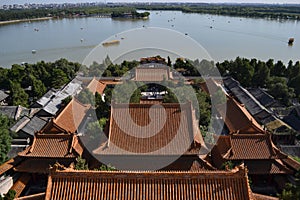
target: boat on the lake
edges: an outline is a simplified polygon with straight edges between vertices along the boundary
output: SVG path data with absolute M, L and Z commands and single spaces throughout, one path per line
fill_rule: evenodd
M 292 46 L 294 41 L 294 38 L 289 38 L 288 45 Z
M 37 51 L 36 50 L 32 50 L 32 54 L 36 54 Z
M 121 42 L 118 40 L 111 40 L 113 41 L 103 42 L 102 45 L 104 46 L 117 45 Z

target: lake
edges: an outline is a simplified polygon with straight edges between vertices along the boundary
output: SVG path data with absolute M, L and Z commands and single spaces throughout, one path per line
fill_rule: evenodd
M 216 61 L 222 61 L 226 59 L 233 59 L 237 56 L 265 60 L 271 58 L 275 60 L 281 60 L 286 63 L 290 60 L 296 61 L 300 60 L 300 21 L 291 21 L 260 19 L 237 17 L 220 16 L 204 14 L 187 14 L 177 11 L 152 11 L 149 20 L 114 20 L 110 18 L 97 18 L 93 17 L 87 18 L 62 19 L 54 20 L 18 23 L 0 26 L 0 66 L 5 67 L 9 67 L 13 64 L 19 64 L 23 62 L 33 63 L 42 60 L 49 61 L 53 61 L 63 57 L 73 61 L 82 62 L 88 53 L 96 46 L 109 37 L 121 32 L 135 28 L 150 27 L 158 27 L 170 29 L 185 33 L 204 47 L 210 55 Z M 293 46 L 288 46 L 287 42 L 290 37 L 294 37 L 295 41 Z M 32 54 L 32 50 L 36 50 L 36 54 Z

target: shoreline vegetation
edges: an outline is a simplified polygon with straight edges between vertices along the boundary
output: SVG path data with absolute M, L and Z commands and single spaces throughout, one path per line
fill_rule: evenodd
M 137 12 L 136 8 L 130 7 L 99 7 L 93 6 L 95 7 L 80 7 L 60 9 L 29 9 L 7 10 L 0 10 L 0 25 L 24 22 L 45 20 L 54 19 L 70 18 L 87 17 L 108 17 L 114 19 L 135 19 L 133 20 L 140 19 L 148 19 L 150 12 Z
M 170 3 L 157 3 L 149 4 L 134 3 L 132 4 L 123 4 L 95 6 L 59 8 L 20 9 L 0 10 L 0 25 L 13 23 L 24 22 L 34 20 L 41 20 L 55 18 L 65 18 L 102 16 L 114 18 L 121 18 L 144 19 L 149 17 L 149 12 L 138 13 L 137 10 L 155 11 L 159 11 L 163 10 L 168 11 L 180 11 L 184 13 L 192 13 L 207 14 L 228 16 L 272 19 L 291 20 L 300 20 L 300 4 L 296 5 L 258 4 L 220 4 L 198 3 L 186 3 L 182 4 Z
M 26 22 L 37 21 L 41 21 L 53 19 L 53 17 L 40 17 L 40 18 L 24 19 L 12 20 L 4 21 L 0 21 L 0 25 L 12 24 L 17 23 Z

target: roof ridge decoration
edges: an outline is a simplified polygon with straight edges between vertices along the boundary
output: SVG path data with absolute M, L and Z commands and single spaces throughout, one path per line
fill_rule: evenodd
M 120 174 L 136 175 L 140 174 L 141 175 L 155 175 L 157 176 L 161 174 L 180 175 L 204 175 L 208 176 L 212 174 L 217 174 L 229 176 L 233 176 L 237 175 L 239 177 L 248 177 L 248 171 L 247 167 L 243 164 L 236 166 L 232 169 L 226 170 L 218 170 L 196 171 L 179 171 L 181 170 L 176 171 L 172 170 L 168 171 L 168 170 L 164 171 L 158 170 L 160 171 L 150 171 L 144 170 L 146 171 L 140 170 L 142 171 L 136 170 L 121 170 L 111 171 L 89 170 L 77 170 L 73 168 L 68 168 L 58 163 L 55 163 L 54 165 L 50 167 L 49 172 L 50 170 L 50 177 L 51 175 L 58 176 L 68 174 L 77 176 L 81 176 L 80 173 L 85 174 L 94 174 L 94 175 L 98 174 L 102 175 L 109 174 L 122 175 Z M 150 177 L 148 178 L 152 178 L 154 177 Z

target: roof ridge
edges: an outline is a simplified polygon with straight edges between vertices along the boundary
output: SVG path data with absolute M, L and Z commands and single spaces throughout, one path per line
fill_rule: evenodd
M 246 167 L 242 166 L 238 166 L 230 170 L 218 170 L 198 171 L 179 171 L 181 170 L 175 171 L 170 170 L 162 171 L 134 171 L 130 170 L 110 171 L 106 171 L 86 170 L 77 170 L 72 168 L 68 168 L 61 170 L 55 165 L 50 169 L 50 175 L 57 174 L 63 174 L 67 173 L 74 174 L 78 175 L 79 173 L 102 174 L 128 174 L 135 175 L 133 174 L 150 175 L 154 174 L 157 175 L 163 174 L 174 175 L 206 175 L 208 176 L 213 174 L 228 175 L 236 175 L 234 174 L 241 175 L 241 174 L 245 175 L 248 171 Z

